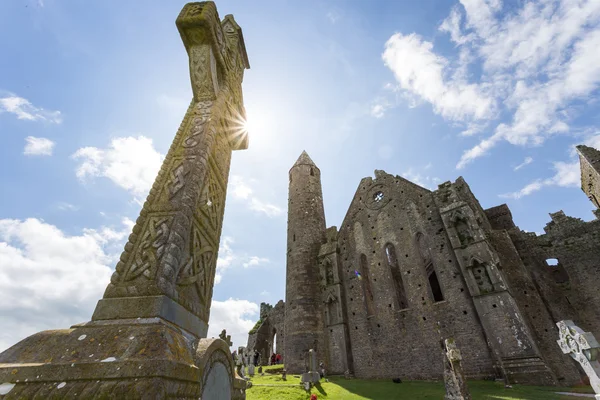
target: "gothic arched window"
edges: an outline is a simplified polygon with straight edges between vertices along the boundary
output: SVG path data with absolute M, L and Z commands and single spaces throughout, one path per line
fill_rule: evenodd
M 427 242 L 427 241 L 423 234 L 418 233 L 416 237 L 417 244 L 423 265 L 424 265 L 426 274 L 431 292 L 433 298 L 435 302 L 443 301 L 444 299 L 440 284 L 435 270 Z
M 367 259 L 365 255 L 361 253 L 360 260 L 360 269 L 361 281 L 367 314 L 369 316 L 374 315 L 374 301 L 370 278 L 369 273 L 369 269 Z
M 392 275 L 394 287 L 396 294 L 399 309 L 404 309 L 408 307 L 408 302 L 406 296 L 401 273 L 398 263 L 396 253 L 394 246 L 390 243 L 385 245 L 385 254 L 388 266 L 390 269 Z

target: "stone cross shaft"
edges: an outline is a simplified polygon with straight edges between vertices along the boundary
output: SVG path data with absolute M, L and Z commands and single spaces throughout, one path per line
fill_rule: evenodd
M 461 365 L 462 357 L 460 351 L 456 345 L 454 339 L 450 338 L 444 340 L 444 381 L 446 389 L 446 394 L 443 400 L 471 400 L 471 396 L 466 383 L 466 378 Z
M 108 320 L 158 317 L 173 323 L 197 337 L 205 337 L 207 330 L 232 150 L 247 149 L 247 137 L 244 127 L 245 114 L 241 88 L 244 69 L 249 68 L 241 29 L 230 14 L 220 22 L 214 2 L 188 3 L 178 17 L 176 23 L 188 54 L 193 99 L 146 200 L 108 286 L 93 315 L 93 320 Z
M 558 326 L 560 338 L 557 342 L 563 353 L 569 355 L 580 364 L 588 376 L 592 387 L 596 394 L 596 399 L 600 400 L 600 363 L 598 359 L 600 351 L 600 345 L 592 333 L 583 331 L 570 320 L 563 320 L 555 324 Z

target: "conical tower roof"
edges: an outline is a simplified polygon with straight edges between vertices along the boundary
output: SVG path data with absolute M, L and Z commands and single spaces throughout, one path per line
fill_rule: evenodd
M 308 165 L 316 167 L 316 165 L 306 152 L 304 149 L 301 154 L 295 163 L 292 168 L 299 165 Z

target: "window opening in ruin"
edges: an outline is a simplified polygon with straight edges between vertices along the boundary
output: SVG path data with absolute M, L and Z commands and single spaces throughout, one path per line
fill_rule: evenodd
M 277 341 L 276 343 L 277 336 L 276 329 L 273 329 L 273 333 L 271 346 L 271 350 L 270 354 L 277 354 Z
M 555 283 L 560 284 L 568 284 L 570 279 L 568 274 L 565 268 L 561 264 L 559 260 L 555 258 L 545 259 L 546 264 L 552 269 L 551 273 Z
M 423 234 L 418 232 L 416 236 L 417 247 L 418 247 L 422 262 L 424 265 L 430 288 L 434 301 L 435 302 L 443 301 L 444 299 L 440 284 L 436 273 L 430 253 L 429 247 Z
M 385 252 L 387 263 L 392 275 L 394 287 L 396 294 L 399 309 L 403 309 L 408 308 L 408 303 L 400 269 L 398 263 L 394 246 L 389 242 L 385 247 Z
M 440 284 L 436 273 L 432 263 L 431 263 L 426 266 L 426 271 L 428 276 L 428 280 L 432 295 L 435 302 L 443 301 L 444 299 Z
M 368 317 L 374 315 L 373 293 L 369 273 L 369 269 L 367 259 L 365 254 L 361 254 L 360 259 L 360 271 L 362 287 L 363 291 L 363 296 L 365 300 L 365 305 Z
M 313 176 L 314 176 L 314 171 L 312 167 L 310 169 L 310 175 Z
M 296 239 L 296 235 L 294 234 L 293 234 L 293 241 L 294 243 Z
M 384 195 L 383 192 L 379 191 L 373 195 L 373 197 L 374 201 L 378 203 L 382 201 L 384 199 Z

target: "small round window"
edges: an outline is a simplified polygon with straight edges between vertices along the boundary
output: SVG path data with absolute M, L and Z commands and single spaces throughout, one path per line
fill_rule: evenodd
M 379 191 L 375 193 L 374 193 L 373 197 L 374 201 L 378 203 L 382 201 L 384 197 L 384 196 L 383 192 Z

